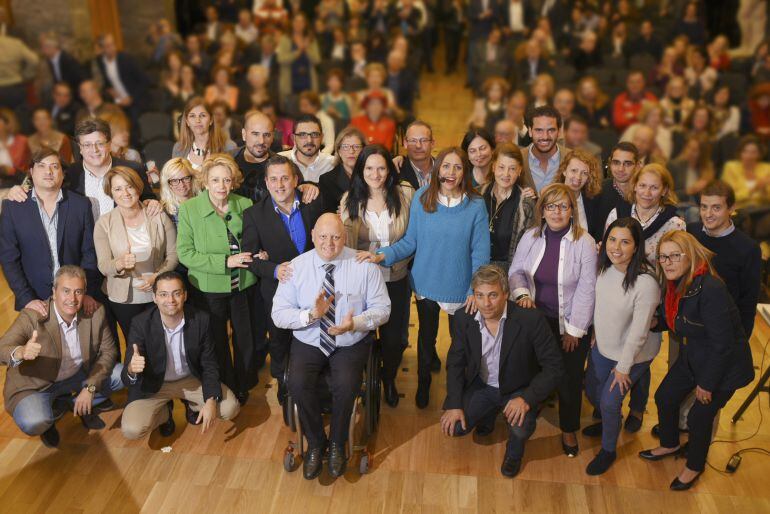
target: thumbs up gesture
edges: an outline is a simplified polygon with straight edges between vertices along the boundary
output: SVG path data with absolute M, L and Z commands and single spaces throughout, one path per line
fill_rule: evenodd
M 138 347 L 136 344 L 133 344 L 133 352 L 132 357 L 129 364 L 128 371 L 133 374 L 137 374 L 142 373 L 145 367 L 145 358 L 140 355 Z
M 22 356 L 24 360 L 30 361 L 37 358 L 41 350 L 42 346 L 37 342 L 38 336 L 38 331 L 34 330 L 32 336 L 28 341 L 23 347 L 23 352 Z

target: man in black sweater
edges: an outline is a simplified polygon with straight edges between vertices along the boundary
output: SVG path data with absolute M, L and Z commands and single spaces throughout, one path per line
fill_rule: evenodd
M 726 284 L 740 312 L 742 323 L 748 337 L 752 334 L 760 289 L 761 252 L 758 244 L 735 226 L 731 218 L 734 209 L 735 195 L 732 187 L 720 180 L 716 180 L 705 187 L 700 196 L 700 222 L 688 224 L 687 231 L 694 235 L 702 245 L 715 253 L 712 263 L 716 271 Z
M 624 204 L 628 205 L 627 197 L 629 190 L 631 177 L 637 168 L 639 160 L 639 152 L 635 145 L 629 142 L 619 142 L 611 151 L 608 165 L 611 176 L 603 181 L 602 189 L 598 197 L 597 215 L 589 228 L 590 235 L 597 241 L 602 241 L 607 217 L 611 211 Z

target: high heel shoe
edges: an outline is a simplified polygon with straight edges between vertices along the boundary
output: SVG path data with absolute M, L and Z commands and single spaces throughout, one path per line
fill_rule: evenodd
M 563 451 L 567 457 L 572 458 L 576 457 L 579 452 L 579 446 L 577 443 L 573 446 L 569 445 L 564 441 L 564 437 L 562 435 L 561 442 Z
M 664 454 L 657 455 L 652 453 L 652 449 L 639 452 L 639 457 L 649 461 L 658 461 L 673 456 L 677 458 L 683 454 L 683 447 L 680 447 L 675 450 Z
M 702 472 L 700 472 L 690 481 L 685 483 L 685 482 L 680 481 L 678 477 L 673 480 L 670 485 L 670 489 L 674 491 L 684 491 L 689 489 L 696 483 L 700 476 L 701 476 Z

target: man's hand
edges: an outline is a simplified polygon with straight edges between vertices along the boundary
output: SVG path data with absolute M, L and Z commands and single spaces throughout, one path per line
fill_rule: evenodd
M 441 431 L 447 436 L 451 437 L 455 435 L 455 424 L 459 421 L 464 432 L 466 429 L 466 422 L 463 410 L 461 409 L 449 409 L 445 411 L 440 420 Z
M 354 329 L 353 312 L 351 311 L 346 315 L 341 324 L 333 326 L 328 328 L 328 333 L 333 336 L 338 336 L 346 333 Z
M 701 403 L 705 405 L 711 402 L 712 398 L 712 393 L 703 389 L 699 386 L 696 386 L 695 393 L 696 399 Z
M 306 204 L 310 203 L 318 197 L 320 191 L 318 187 L 314 184 L 307 183 L 298 186 L 297 189 L 301 194 L 301 202 Z
M 399 155 L 398 155 L 394 157 L 393 157 L 392 161 L 396 167 L 399 172 L 400 172 L 401 168 L 404 163 L 405 160 L 403 156 Z M 404 143 L 404 146 L 406 146 L 406 143 Z
M 148 199 L 143 202 L 149 217 L 154 217 L 158 215 L 162 212 L 162 208 L 161 203 L 154 199 Z
M 140 355 L 138 346 L 135 344 L 133 344 L 133 354 L 129 364 L 128 370 L 130 374 L 136 375 L 142 373 L 145 367 L 145 358 Z
M 579 339 L 576 337 L 569 334 L 565 332 L 563 335 L 562 345 L 564 352 L 570 352 L 574 351 L 577 347 L 579 343 Z
M 310 314 L 313 319 L 319 319 L 323 317 L 329 309 L 331 305 L 334 300 L 334 295 L 332 294 L 327 297 L 322 289 L 317 297 L 315 301 L 315 305 L 311 311 Z
M 27 200 L 28 194 L 21 185 L 14 185 L 9 191 L 6 198 L 14 202 L 21 203 Z
M 511 426 L 516 426 L 514 425 L 522 426 L 526 415 L 531 408 L 523 398 L 519 396 L 508 401 L 503 411 L 504 415 Z
M 37 358 L 42 348 L 42 346 L 37 342 L 38 336 L 38 332 L 34 329 L 32 336 L 23 347 L 22 358 L 26 361 L 31 361 Z
M 89 392 L 86 388 L 83 388 L 76 398 L 74 404 L 74 414 L 80 416 L 90 414 L 92 410 L 93 394 Z
M 31 309 L 39 313 L 43 317 L 47 316 L 48 312 L 48 307 L 47 303 L 41 300 L 32 300 L 26 304 L 24 308 Z
M 209 398 L 205 403 L 202 409 L 200 411 L 196 423 L 201 424 L 201 433 L 204 434 L 216 417 L 217 413 L 217 401 L 213 398 Z
M 292 274 L 291 263 L 287 261 L 277 266 L 276 271 L 276 277 L 280 282 L 285 283 L 291 278 Z
M 90 316 L 100 307 L 100 303 L 93 298 L 93 297 L 89 295 L 85 295 L 83 298 L 83 309 L 86 316 Z

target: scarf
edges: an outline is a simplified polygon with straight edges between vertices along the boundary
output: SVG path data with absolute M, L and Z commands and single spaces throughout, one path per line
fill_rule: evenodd
M 675 320 L 677 316 L 680 302 L 682 295 L 678 290 L 677 282 L 669 279 L 667 282 L 665 297 L 665 314 L 666 322 L 670 332 L 675 333 Z M 695 271 L 693 278 L 706 274 L 708 271 L 708 267 L 704 262 Z

